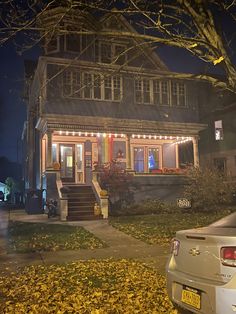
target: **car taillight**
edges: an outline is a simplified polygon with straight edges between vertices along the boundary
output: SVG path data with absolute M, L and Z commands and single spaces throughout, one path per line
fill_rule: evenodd
M 223 265 L 228 266 L 236 267 L 236 247 L 222 247 L 221 250 L 221 260 Z
M 175 256 L 177 256 L 179 251 L 180 243 L 180 241 L 176 239 L 173 239 L 171 245 L 171 253 Z

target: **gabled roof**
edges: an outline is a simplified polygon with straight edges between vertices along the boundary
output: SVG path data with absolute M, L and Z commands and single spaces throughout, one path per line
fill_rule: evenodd
M 101 18 L 100 23 L 102 28 L 101 29 L 106 31 L 107 30 L 116 30 L 122 32 L 132 33 L 139 34 L 135 29 L 127 20 L 121 13 L 114 13 L 115 10 L 112 10 L 113 12 L 107 14 Z M 168 71 L 168 67 L 165 64 L 160 58 L 157 54 L 148 43 L 143 48 L 143 41 L 140 39 L 133 39 L 132 37 L 132 41 L 134 41 L 137 46 L 142 52 L 153 64 L 156 68 L 162 71 Z M 114 20 L 115 18 L 115 22 L 114 24 Z

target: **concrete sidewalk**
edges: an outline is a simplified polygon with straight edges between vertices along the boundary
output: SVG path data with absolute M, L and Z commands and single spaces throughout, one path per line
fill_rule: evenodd
M 14 270 L 21 266 L 28 265 L 60 263 L 79 260 L 98 259 L 103 259 L 112 258 L 116 259 L 127 258 L 136 259 L 156 268 L 159 273 L 164 273 L 166 261 L 169 251 L 169 247 L 165 247 L 157 245 L 148 245 L 143 242 L 123 233 L 109 225 L 108 220 L 71 222 L 62 222 L 55 218 L 48 219 L 46 215 L 27 215 L 23 210 L 15 210 L 8 213 L 0 210 L 0 246 L 2 247 L 2 251 L 0 251 L 0 270 L 4 271 L 7 268 L 11 270 Z M 64 224 L 78 226 L 82 226 L 97 237 L 105 242 L 108 246 L 107 248 L 103 248 L 90 250 L 85 249 L 69 251 L 43 252 L 19 254 L 6 254 L 5 250 L 6 236 L 6 230 L 8 219 L 29 222 L 38 222 L 50 224 Z

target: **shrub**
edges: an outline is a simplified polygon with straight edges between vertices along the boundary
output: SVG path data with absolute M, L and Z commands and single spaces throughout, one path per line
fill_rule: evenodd
M 111 162 L 105 163 L 101 165 L 95 165 L 95 170 L 98 172 L 99 176 L 98 175 L 100 185 L 103 190 L 106 190 L 109 197 L 110 206 L 110 210 L 113 211 L 125 207 L 130 204 L 133 200 L 133 194 L 131 190 L 131 184 L 133 175 L 129 173 L 124 170 L 121 163 L 115 160 Z
M 189 185 L 186 185 L 185 190 L 185 197 L 191 200 L 192 204 L 192 208 L 205 211 L 215 209 L 220 205 L 224 205 L 229 204 L 232 200 L 232 193 L 234 189 L 234 186 L 226 181 L 224 174 L 217 169 L 213 168 L 193 168 L 188 171 L 187 175 L 189 179 Z
M 176 213 L 176 211 L 180 211 L 182 210 L 178 208 L 176 204 L 172 203 L 164 202 L 158 199 L 146 199 L 144 201 L 130 205 L 126 207 L 121 208 L 114 211 L 113 212 L 114 215 L 144 215 L 153 214 L 172 213 Z

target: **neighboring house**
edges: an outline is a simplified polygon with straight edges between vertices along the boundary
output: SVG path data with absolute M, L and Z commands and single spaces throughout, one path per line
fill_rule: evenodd
M 25 183 L 27 189 L 39 189 L 46 188 L 50 197 L 55 197 L 61 186 L 67 184 L 92 186 L 94 191 L 98 191 L 98 187 L 94 182 L 92 172 L 95 163 L 104 163 L 115 159 L 120 161 L 124 168 L 134 173 L 134 177 L 141 186 L 140 198 L 150 196 L 172 198 L 176 197 L 180 176 L 174 175 L 181 172 L 180 166 L 183 162 L 180 151 L 182 146 L 186 146 L 186 142 L 191 143 L 191 160 L 195 166 L 199 164 L 198 147 L 199 132 L 207 126 L 199 122 L 199 89 L 198 82 L 191 80 L 171 79 L 172 74 L 147 43 L 128 38 L 108 38 L 97 35 L 77 34 L 72 31 L 88 29 L 91 33 L 113 29 L 135 31 L 122 15 L 112 16 L 108 14 L 99 20 L 90 15 L 75 11 L 62 18 L 65 11 L 63 8 L 56 8 L 41 16 L 41 29 L 46 28 L 45 54 L 39 58 L 36 68 L 31 64 L 27 67 L 28 100 L 27 109 L 28 117 L 24 127 L 23 138 L 25 142 Z M 60 21 L 56 32 L 50 34 L 50 24 L 53 19 Z M 67 27 L 69 34 L 60 33 L 60 23 Z M 66 204 L 65 217 L 72 217 Z M 99 197 L 97 192 L 97 199 L 101 205 Z M 150 187 L 143 190 L 143 186 Z M 60 166 L 60 171 L 55 170 Z M 71 200 L 65 200 L 69 204 Z
M 0 183 L 0 195 L 1 197 L 3 193 L 3 200 L 0 196 L 0 201 L 6 201 L 6 198 L 9 193 L 9 191 L 7 185 L 1 182 Z
M 217 93 L 209 92 L 208 95 L 208 106 L 201 108 L 200 115 L 202 122 L 207 124 L 209 126 L 200 133 L 200 160 L 202 166 L 213 166 L 226 174 L 230 178 L 235 180 L 236 176 L 236 96 L 225 91 L 218 91 Z

